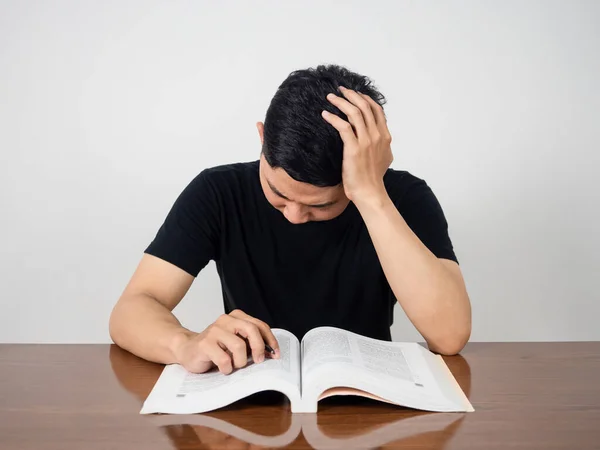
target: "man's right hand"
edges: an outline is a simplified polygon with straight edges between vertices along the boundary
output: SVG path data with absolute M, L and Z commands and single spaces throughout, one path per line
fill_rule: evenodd
M 267 324 L 246 314 L 240 310 L 235 310 L 228 314 L 223 314 L 212 324 L 199 334 L 193 333 L 188 334 L 176 344 L 175 352 L 177 360 L 186 370 L 195 373 L 203 373 L 211 369 L 213 365 L 218 367 L 219 371 L 225 374 L 231 373 L 234 369 L 246 366 L 248 359 L 248 349 L 252 354 L 252 358 L 255 363 L 259 363 L 265 360 L 265 342 L 276 352 L 271 357 L 276 359 L 280 357 L 278 342 Z

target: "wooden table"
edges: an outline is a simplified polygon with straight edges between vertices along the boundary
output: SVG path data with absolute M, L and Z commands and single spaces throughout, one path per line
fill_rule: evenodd
M 600 449 L 600 342 L 587 343 L 471 343 L 460 356 L 444 358 L 477 411 L 465 414 L 423 413 L 357 398 L 329 399 L 322 402 L 318 414 L 291 414 L 285 398 L 280 395 L 259 395 L 210 414 L 185 416 L 165 415 L 139 416 L 140 406 L 160 374 L 162 366 L 141 360 L 113 345 L 0 345 L 0 449 L 87 449 L 244 449 L 269 447 L 366 449 L 372 448 L 447 449 Z

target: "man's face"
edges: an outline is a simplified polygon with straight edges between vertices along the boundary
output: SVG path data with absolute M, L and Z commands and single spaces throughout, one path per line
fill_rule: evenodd
M 317 187 L 313 185 L 296 181 L 292 178 L 281 168 L 273 169 L 261 153 L 260 166 L 260 180 L 263 191 L 269 203 L 283 214 L 288 221 L 294 224 L 300 224 L 312 221 L 323 221 L 330 220 L 340 215 L 345 209 L 349 203 L 342 185 L 331 187 Z

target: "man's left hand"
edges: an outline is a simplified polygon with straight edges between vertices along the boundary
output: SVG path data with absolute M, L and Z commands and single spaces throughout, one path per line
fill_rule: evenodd
M 383 177 L 393 160 L 391 148 L 391 137 L 382 107 L 367 95 L 348 89 L 339 87 L 345 98 L 330 94 L 326 97 L 329 101 L 348 116 L 348 122 L 334 114 L 324 111 L 321 116 L 339 132 L 344 144 L 342 174 L 344 188 L 346 196 L 355 203 L 375 201 L 387 195 L 383 182 Z

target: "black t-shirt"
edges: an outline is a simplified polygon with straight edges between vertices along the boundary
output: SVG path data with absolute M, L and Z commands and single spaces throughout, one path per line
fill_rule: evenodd
M 365 224 L 352 201 L 341 215 L 331 220 L 293 225 L 267 201 L 260 183 L 258 161 L 213 167 L 202 171 L 181 193 L 146 252 L 171 263 L 195 276 L 213 259 L 221 281 L 225 313 L 238 308 L 274 327 L 287 329 L 300 339 L 312 328 L 325 325 L 335 326 L 378 339 L 391 340 L 390 331 L 396 301 L 384 274 Z M 391 199 L 409 226 L 436 257 L 457 261 L 447 229 L 447 222 L 436 197 L 425 182 L 407 172 L 389 169 L 383 180 Z

